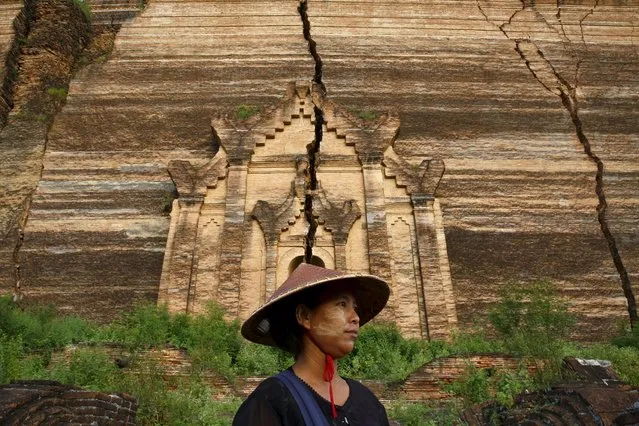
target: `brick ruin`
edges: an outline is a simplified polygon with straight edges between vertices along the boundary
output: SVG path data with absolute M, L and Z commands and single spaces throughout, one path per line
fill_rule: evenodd
M 52 381 L 20 381 L 0 386 L 0 420 L 4 426 L 32 426 L 47 424 L 73 424 L 122 426 L 135 425 L 137 402 L 132 396 L 125 394 L 112 394 L 90 391 Z

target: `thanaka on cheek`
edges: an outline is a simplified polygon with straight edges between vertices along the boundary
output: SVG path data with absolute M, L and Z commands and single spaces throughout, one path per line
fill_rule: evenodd
M 338 307 L 330 307 L 323 312 L 322 318 L 318 318 L 318 322 L 312 325 L 313 333 L 319 336 L 338 336 L 343 334 L 346 323 L 346 312 Z

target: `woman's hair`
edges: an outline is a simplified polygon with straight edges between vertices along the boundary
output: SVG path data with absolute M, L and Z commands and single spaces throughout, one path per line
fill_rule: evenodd
M 289 301 L 278 306 L 276 310 L 268 315 L 271 326 L 270 328 L 273 339 L 278 347 L 290 353 L 296 358 L 302 350 L 302 337 L 305 331 L 303 327 L 298 323 L 296 312 L 298 306 L 302 304 L 311 310 L 315 309 L 322 301 L 322 297 L 327 289 L 323 287 L 316 287 L 301 292 L 301 295 L 291 297 Z

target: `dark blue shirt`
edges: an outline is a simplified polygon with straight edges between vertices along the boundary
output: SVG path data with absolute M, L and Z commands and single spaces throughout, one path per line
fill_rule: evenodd
M 278 379 L 272 377 L 265 380 L 257 387 L 240 407 L 233 421 L 233 426 L 304 426 L 303 417 L 293 397 L 285 385 Z M 388 426 L 389 424 L 384 407 L 370 390 L 355 380 L 345 379 L 349 387 L 349 396 L 343 406 L 336 406 L 338 416 L 336 420 L 332 418 L 330 402 L 325 399 L 317 393 L 309 386 L 305 384 L 318 404 L 327 419 L 329 425 L 376 426 Z

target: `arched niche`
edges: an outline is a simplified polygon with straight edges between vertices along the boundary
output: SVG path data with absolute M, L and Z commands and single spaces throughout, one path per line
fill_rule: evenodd
M 300 264 L 304 262 L 305 258 L 305 256 L 298 256 L 293 259 L 289 265 L 289 276 Z M 316 266 L 325 267 L 325 263 L 324 262 L 320 257 L 313 255 L 311 259 L 311 264 Z
M 288 277 L 292 271 L 290 268 L 293 264 L 295 268 L 302 262 L 297 260 L 301 258 L 303 262 L 305 253 L 303 247 L 288 247 L 279 249 L 283 251 L 278 257 L 278 264 L 276 277 L 277 279 L 277 286 L 281 285 Z M 319 266 L 323 266 L 330 269 L 334 269 L 334 258 L 333 254 L 324 248 L 320 247 L 313 247 L 313 257 L 316 261 L 312 263 Z

